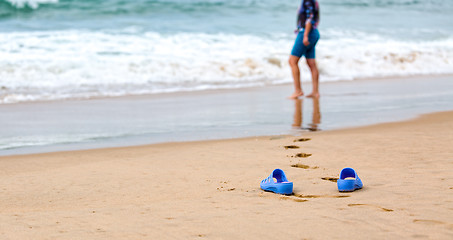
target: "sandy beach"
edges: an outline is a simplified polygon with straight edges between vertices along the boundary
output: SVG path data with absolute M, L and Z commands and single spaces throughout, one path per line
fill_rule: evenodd
M 0 157 L 0 239 L 273 239 L 277 236 L 284 239 L 453 239 L 453 180 L 450 175 L 453 170 L 453 153 L 451 149 L 453 138 L 453 111 L 426 115 L 410 121 L 331 131 L 305 133 L 301 136 L 278 136 L 212 141 L 172 143 L 142 146 Z M 289 180 L 294 182 L 294 193 L 291 197 L 261 191 L 258 184 L 276 168 L 284 169 Z M 350 193 L 338 193 L 335 181 L 342 167 L 353 167 L 364 181 L 364 189 Z M 299 148 L 284 148 L 292 145 Z
M 453 239 L 453 27 L 451 20 L 453 0 L 294 1 L 174 0 L 132 1 L 3 0 L 0 6 L 0 240 L 88 240 L 202 239 Z M 294 184 L 293 194 L 281 195 L 260 190 L 260 182 L 279 167 Z M 346 167 L 355 168 L 365 187 L 355 192 L 340 193 L 336 187 L 340 171 Z M 310 44 L 303 48 L 300 41 L 307 32 Z M 317 92 L 318 79 L 320 98 L 308 98 L 308 94 Z M 298 72 L 305 96 L 299 96 Z M 304 57 L 295 68 L 295 55 Z M 317 30 L 320 34 L 319 44 L 312 36 Z M 289 99 L 295 89 L 299 99 Z

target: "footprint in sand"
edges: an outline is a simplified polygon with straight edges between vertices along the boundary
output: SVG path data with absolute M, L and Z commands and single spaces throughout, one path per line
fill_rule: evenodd
M 299 198 L 307 199 L 308 198 L 346 198 L 351 196 L 349 195 L 306 195 L 295 193 L 294 192 L 293 196 Z
M 337 182 L 338 178 L 334 177 L 324 177 L 320 179 L 333 182 Z
M 350 195 L 308 195 L 298 194 L 294 194 L 294 196 L 301 198 L 343 198 L 350 197 Z
M 453 224 L 451 224 L 444 222 L 436 220 L 420 219 L 414 219 L 413 221 L 414 223 L 418 223 L 428 225 L 444 225 L 451 230 L 453 229 Z
M 294 145 L 293 145 L 288 145 L 283 147 L 286 149 L 297 149 L 301 147 Z
M 296 139 L 292 142 L 303 142 L 311 140 L 310 138 L 298 138 L 300 139 Z
M 218 187 L 217 190 L 220 191 L 233 191 L 237 188 L 225 188 L 222 186 L 220 187 Z
M 291 167 L 300 168 L 305 169 L 309 169 L 310 167 L 310 166 L 299 163 L 291 165 Z
M 221 181 L 220 184 L 219 188 L 218 186 L 217 189 L 219 191 L 233 191 L 237 188 L 231 187 L 229 187 L 228 184 L 230 182 L 226 181 Z
M 289 195 L 279 195 L 271 194 L 263 192 L 262 191 L 259 195 L 260 197 L 271 198 L 275 198 L 273 197 L 278 196 L 280 200 L 292 200 L 296 202 L 304 202 L 309 201 L 306 199 L 298 198 L 293 195 L 295 194 Z
M 386 208 L 380 207 L 380 206 L 365 204 L 348 204 L 349 207 L 355 207 L 357 206 L 362 207 L 366 207 L 377 208 L 381 210 L 386 212 L 390 212 L 394 211 L 394 210 Z
M 291 200 L 297 202 L 306 202 L 309 200 L 307 199 L 322 198 L 346 198 L 351 196 L 349 195 L 306 195 L 295 193 L 291 194 L 293 195 L 285 196 L 280 196 L 280 198 L 278 199 L 285 200 Z M 262 194 L 259 195 L 262 197 L 266 197 L 266 195 Z
M 292 200 L 296 202 L 305 202 L 309 200 L 305 199 L 294 198 L 290 196 L 284 196 L 279 198 L 282 200 Z
M 293 157 L 302 158 L 306 158 L 312 156 L 312 154 L 306 153 L 299 153 L 297 154 Z
M 310 167 L 310 166 L 300 163 L 296 163 L 298 164 L 292 164 L 291 167 L 306 169 L 309 169 Z M 317 166 L 313 166 L 315 167 L 311 167 L 311 169 L 316 169 L 320 168 Z

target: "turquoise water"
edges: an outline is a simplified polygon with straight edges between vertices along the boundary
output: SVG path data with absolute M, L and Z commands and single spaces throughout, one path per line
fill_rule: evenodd
M 141 0 L 136 1 L 102 0 L 0 0 L 0 98 L 0 104 L 34 101 L 72 99 L 112 96 L 134 95 L 272 85 L 292 82 L 287 60 L 295 37 L 293 33 L 299 1 L 249 0 Z M 430 74 L 453 74 L 453 26 L 452 22 L 453 2 L 449 0 L 320 0 L 321 12 L 321 40 L 318 45 L 317 58 L 321 74 L 321 82 L 350 80 L 373 77 Z M 308 69 L 304 67 L 302 81 L 310 81 Z
M 133 1 L 115 0 L 79 0 L 75 1 L 61 0 L 1 0 L 0 5 L 0 17 L 5 26 L 3 31 L 55 30 L 80 29 L 101 30 L 117 30 L 131 27 L 135 27 L 143 31 L 173 34 L 179 32 L 223 33 L 244 34 L 274 34 L 279 33 L 286 34 L 294 28 L 296 10 L 301 1 L 294 0 L 290 1 L 256 0 L 137 0 Z M 402 33 L 400 37 L 414 37 L 429 38 L 431 37 L 418 35 L 416 31 L 427 31 L 433 33 L 438 37 L 449 37 L 453 29 L 451 13 L 453 9 L 453 3 L 449 0 L 320 0 L 322 15 L 322 29 L 336 28 L 342 30 L 358 30 L 366 32 L 376 32 L 393 35 L 395 30 Z
M 64 149 L 100 146 L 118 146 L 167 141 L 190 140 L 290 133 L 293 124 L 294 104 L 284 98 L 291 91 L 284 84 L 293 82 L 287 60 L 295 38 L 296 12 L 301 1 L 245 0 L 0 0 L 0 154 L 32 152 L 44 149 L 55 150 L 57 145 Z M 453 0 L 320 0 L 321 20 L 319 27 L 321 38 L 317 47 L 317 59 L 320 75 L 322 97 L 320 111 L 322 116 L 320 129 L 328 129 L 404 119 L 421 113 L 451 109 L 451 78 L 442 79 L 440 88 L 430 88 L 429 82 L 392 79 L 400 87 L 393 89 L 388 81 L 383 85 L 363 85 L 359 79 L 372 78 L 390 81 L 379 77 L 449 74 L 453 74 Z M 226 95 L 208 95 L 200 90 L 243 89 Z M 107 97 L 147 95 L 142 101 Z M 302 82 L 309 83 L 310 75 L 306 66 L 302 64 Z M 238 93 L 242 91 L 250 91 L 250 87 L 261 90 L 257 93 L 252 91 L 249 98 Z M 302 128 L 312 128 L 313 123 L 305 121 Z M 188 95 L 179 96 L 182 92 L 193 92 Z M 178 112 L 184 113 L 184 118 L 178 118 Z M 381 90 L 373 93 L 374 87 Z M 344 94 L 337 93 L 340 88 Z

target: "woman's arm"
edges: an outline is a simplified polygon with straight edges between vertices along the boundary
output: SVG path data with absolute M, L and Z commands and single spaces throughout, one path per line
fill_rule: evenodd
M 309 38 L 308 38 L 310 31 L 312 27 L 311 21 L 306 21 L 305 26 L 304 36 L 303 40 L 303 44 L 306 46 L 307 46 L 311 43 L 309 43 Z

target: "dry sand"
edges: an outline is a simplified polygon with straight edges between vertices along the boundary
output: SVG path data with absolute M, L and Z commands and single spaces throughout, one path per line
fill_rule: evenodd
M 334 131 L 306 133 L 301 137 L 283 136 L 197 142 L 173 143 L 134 147 L 4 157 L 0 157 L 0 239 L 272 239 L 453 239 L 453 112 L 426 115 L 413 121 Z M 284 196 L 261 191 L 258 184 L 276 168 L 283 169 L 290 181 L 294 181 L 294 196 Z M 338 193 L 334 180 L 343 167 L 354 167 L 364 182 L 364 189 L 351 193 Z M 309 141 L 293 141 L 301 138 L 309 138 Z M 285 149 L 292 144 L 299 147 Z

